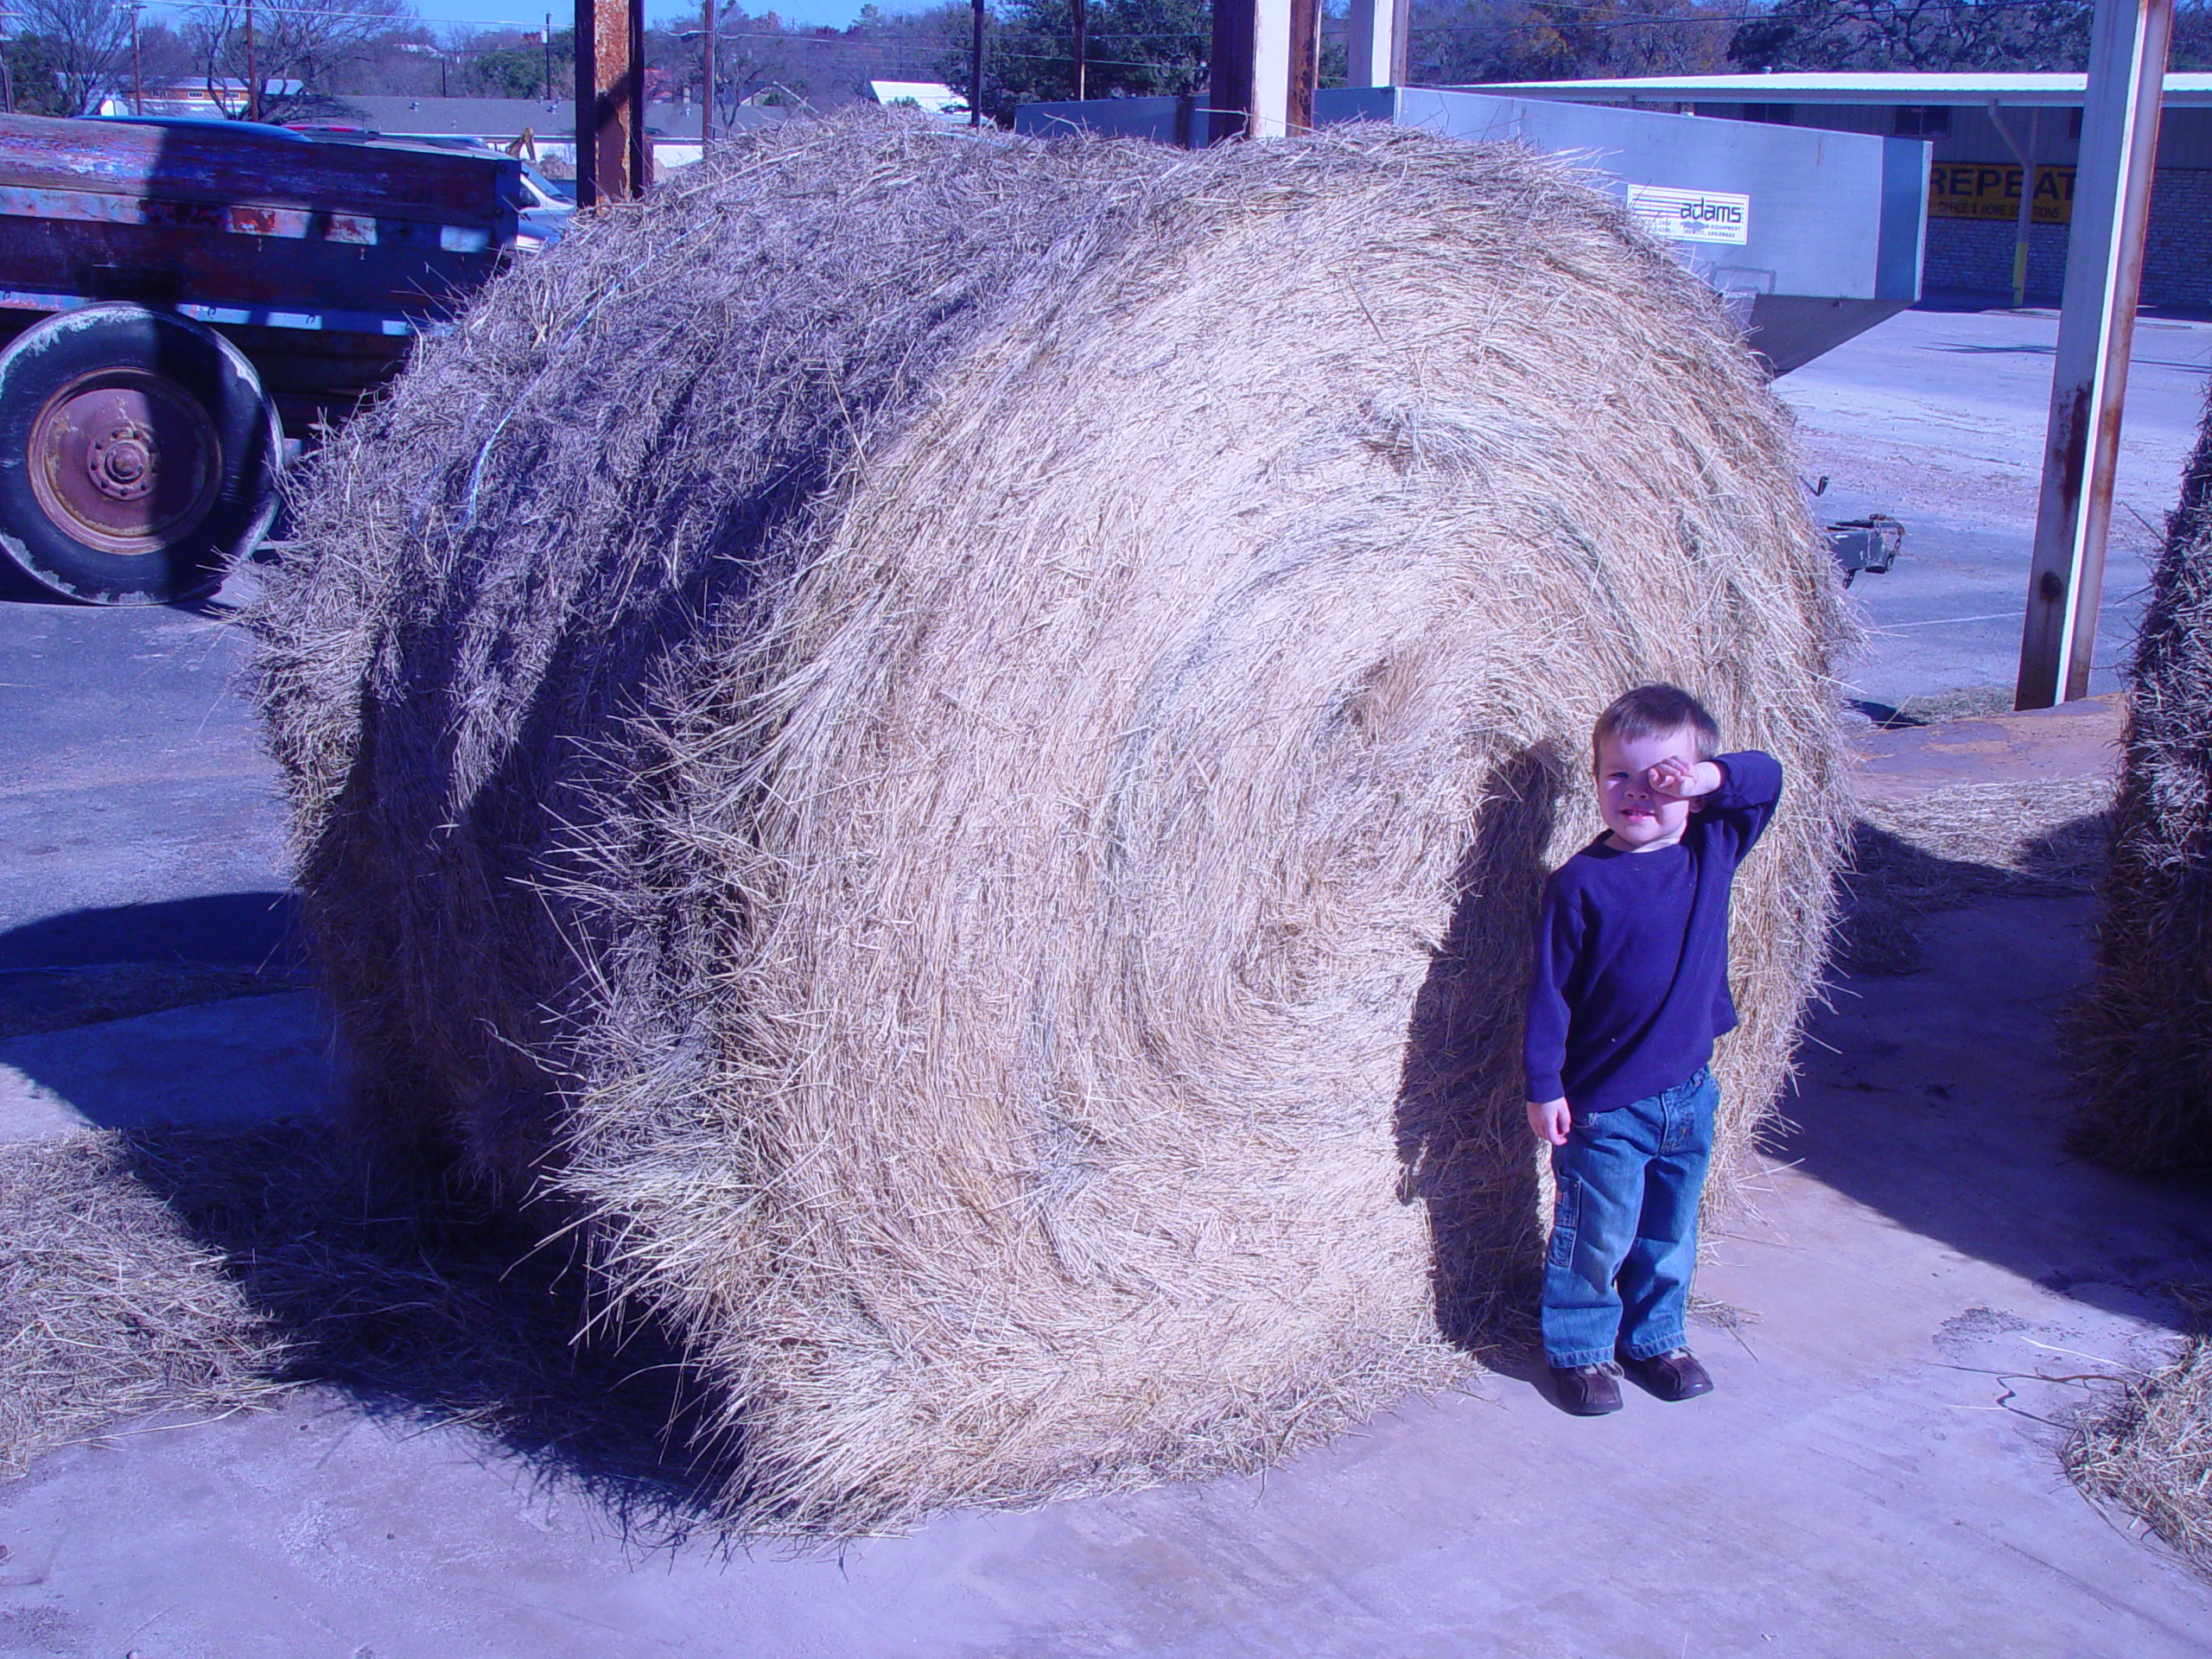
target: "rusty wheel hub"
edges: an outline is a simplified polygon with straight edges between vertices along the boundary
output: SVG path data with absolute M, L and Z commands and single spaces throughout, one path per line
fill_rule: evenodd
M 214 502 L 221 476 L 219 441 L 212 422 L 196 398 L 167 378 L 139 370 L 104 371 L 73 382 L 52 396 L 33 422 L 28 449 L 32 491 L 49 518 L 67 534 L 104 551 L 130 555 L 156 552 L 193 531 Z

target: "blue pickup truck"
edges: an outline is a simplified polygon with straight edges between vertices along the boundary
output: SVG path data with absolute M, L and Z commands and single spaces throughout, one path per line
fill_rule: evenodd
M 298 133 L 238 123 L 133 123 L 0 116 L 0 556 L 51 593 L 101 605 L 174 602 L 208 592 L 269 528 L 286 451 L 313 442 L 396 373 L 419 334 L 441 326 L 512 256 L 531 201 L 517 162 L 505 157 L 311 141 Z

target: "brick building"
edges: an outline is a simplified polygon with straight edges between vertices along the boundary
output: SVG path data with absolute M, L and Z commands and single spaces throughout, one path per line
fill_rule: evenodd
M 2023 178 L 2033 177 L 2025 274 L 2027 303 L 2057 303 L 2062 288 L 2086 79 L 2079 73 L 1843 73 L 1702 76 L 1521 84 L 1479 89 L 1510 96 L 1599 103 L 1715 118 L 1922 138 L 1931 145 L 1931 175 L 1923 291 L 1938 302 L 2005 303 L 2012 299 Z M 2192 310 L 2212 309 L 2212 73 L 2170 73 L 2166 78 L 2142 285 L 2142 304 Z

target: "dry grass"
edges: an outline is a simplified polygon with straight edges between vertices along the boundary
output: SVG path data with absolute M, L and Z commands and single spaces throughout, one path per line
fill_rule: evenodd
M 2087 1494 L 2114 1502 L 2133 1515 L 2208 1577 L 2212 1577 L 2212 1333 L 2205 1326 L 2212 1313 L 2212 1286 L 2183 1294 L 2196 1325 L 2171 1363 L 2125 1384 L 2118 1399 L 2080 1423 L 2064 1453 L 2065 1467 Z
M 1821 951 L 1843 821 L 1830 668 L 1845 634 L 1833 569 L 1808 524 L 1783 414 L 1711 295 L 1566 169 L 1524 152 L 1383 130 L 1189 154 L 1126 144 L 981 141 L 890 121 L 787 127 L 747 140 L 514 272 L 321 457 L 259 630 L 263 702 L 292 794 L 307 914 L 361 1076 L 360 1116 L 391 1136 L 448 1144 L 484 1176 L 578 1209 L 605 1292 L 677 1330 L 741 1463 L 723 1497 L 742 1526 L 832 1533 L 899 1526 L 945 1504 L 1002 1504 L 1261 1465 L 1445 1377 L 1525 1290 L 1541 1229 L 1516 1058 L 1528 926 L 1543 873 L 1592 832 L 1583 756 L 1595 712 L 1637 681 L 1677 680 L 1790 772 L 1785 810 L 1738 885 L 1735 950 L 1744 1027 L 1723 1053 L 1722 1199 L 1776 1093 Z
M 2128 677 L 2128 713 L 2096 977 L 2070 1034 L 2081 1085 L 2071 1144 L 2082 1154 L 2124 1171 L 2212 1170 L 2212 408 L 2209 410 L 2156 569 Z
M 672 1353 L 648 1332 L 618 1333 L 593 1320 L 584 1280 L 563 1249 L 540 1247 L 543 1224 L 421 1171 L 370 1159 L 325 1125 L 286 1122 L 247 1131 L 154 1128 L 0 1146 L 0 1360 L 10 1385 L 0 1395 L 0 1474 L 17 1474 L 41 1452 L 99 1437 L 118 1420 L 159 1408 L 198 1416 L 258 1408 L 303 1383 L 339 1388 L 373 1415 L 465 1425 L 537 1461 L 544 1472 L 592 1485 L 636 1516 L 649 1510 L 679 1518 L 692 1501 L 688 1421 Z

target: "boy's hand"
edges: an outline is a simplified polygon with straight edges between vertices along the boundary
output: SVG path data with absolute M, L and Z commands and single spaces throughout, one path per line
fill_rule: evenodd
M 1649 785 L 1656 794 L 1672 798 L 1692 799 L 1714 792 L 1725 781 L 1725 773 L 1716 763 L 1707 760 L 1692 762 L 1669 756 L 1649 767 L 1646 774 Z
M 1564 1146 L 1568 1139 L 1571 1124 L 1571 1115 L 1568 1103 L 1564 1097 L 1547 1103 L 1527 1102 L 1527 1113 L 1533 1130 L 1538 1138 L 1554 1147 Z

